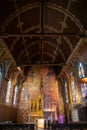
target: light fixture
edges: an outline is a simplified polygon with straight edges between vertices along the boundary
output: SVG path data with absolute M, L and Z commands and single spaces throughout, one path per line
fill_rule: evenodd
M 80 73 L 79 77 L 79 81 L 82 83 L 87 83 L 87 66 L 86 62 L 83 66 L 80 62 L 79 66 L 80 70 L 79 68 L 79 75 Z
M 21 71 L 21 69 L 18 65 L 17 69 L 20 71 Z
M 87 83 L 87 77 L 82 77 L 84 78 L 80 78 L 79 81 L 82 83 Z

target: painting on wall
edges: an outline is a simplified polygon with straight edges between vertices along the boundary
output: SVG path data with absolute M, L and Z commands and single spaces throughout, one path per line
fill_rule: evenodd
M 58 99 L 58 87 L 57 82 L 55 77 L 55 73 L 51 67 L 50 69 L 46 67 L 32 67 L 31 70 L 30 69 L 27 75 L 27 78 L 25 82 L 23 82 L 21 90 L 20 97 L 19 108 L 22 109 L 27 109 L 25 110 L 29 109 L 30 115 L 32 114 L 32 116 L 36 116 L 41 117 L 41 116 L 48 119 L 57 119 L 57 115 Z

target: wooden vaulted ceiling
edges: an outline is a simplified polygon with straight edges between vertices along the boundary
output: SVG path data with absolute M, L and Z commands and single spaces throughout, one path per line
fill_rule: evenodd
M 17 65 L 24 66 L 22 65 L 43 64 L 49 64 L 56 65 L 66 64 L 67 61 L 70 56 L 73 52 L 75 48 L 78 44 L 81 37 L 85 33 L 87 26 L 87 16 L 86 18 L 87 11 L 86 7 L 87 5 L 87 1 L 79 0 L 1 0 L 0 3 L 0 38 L 4 39 L 6 46 L 8 49 Z

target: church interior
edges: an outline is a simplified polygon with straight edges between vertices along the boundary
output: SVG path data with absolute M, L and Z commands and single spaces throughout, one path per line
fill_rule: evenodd
M 49 121 L 51 122 L 56 121 L 59 123 L 82 122 L 87 122 L 87 1 L 79 0 L 5 0 L 7 1 L 1 0 L 0 3 L 0 65 L 0 122 L 9 122 L 25 124 L 28 122 L 36 123 L 40 119 L 44 119 L 46 122 Z

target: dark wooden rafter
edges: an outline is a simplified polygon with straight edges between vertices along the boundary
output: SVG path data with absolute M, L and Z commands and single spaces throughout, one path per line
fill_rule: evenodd
M 39 1 L 41 2 L 40 7 L 40 20 L 41 24 L 40 22 L 41 26 L 40 29 L 40 33 L 43 34 L 44 32 L 44 23 L 43 12 L 44 4 L 43 0 Z M 39 62 L 43 63 L 43 37 L 41 37 L 40 40 L 41 41 L 40 46 L 41 60 L 40 58 L 41 61 Z
M 61 33 L 60 32 L 58 33 L 42 33 L 44 34 L 40 33 L 8 33 L 4 34 L 6 33 L 0 34 L 1 39 L 2 38 L 6 38 L 13 37 L 42 37 L 40 38 L 45 37 L 50 37 L 55 36 L 53 37 L 64 36 L 74 36 L 83 38 L 87 38 L 87 34 L 83 33 L 75 33 L 71 32 L 73 33 L 67 32 L 69 33 L 63 33 L 65 32 Z
M 77 44 L 73 51 L 70 55 L 66 62 L 68 64 L 73 57 L 78 48 L 85 40 L 84 38 L 81 38 Z
M 33 64 L 24 64 L 20 65 L 20 64 L 17 66 L 21 67 L 34 66 L 59 66 L 63 67 L 64 66 L 69 66 L 65 63 L 41 63 L 43 64 L 39 63 L 35 63 Z
M 44 30 L 43 31 L 44 27 L 44 17 L 42 16 L 44 16 L 43 12 L 44 4 L 43 0 L 41 0 L 41 34 L 43 34 Z
M 21 20 L 20 15 L 17 16 L 18 22 L 18 28 L 19 28 L 21 33 L 25 32 L 23 30 L 22 24 L 23 25 L 22 21 Z M 22 40 L 23 40 L 22 44 L 24 45 L 24 49 L 26 53 L 26 56 L 28 56 L 28 50 L 27 49 L 25 37 L 23 35 Z M 15 3 L 15 8 L 17 12 L 18 9 L 16 0 L 15 1 L 14 5 Z

